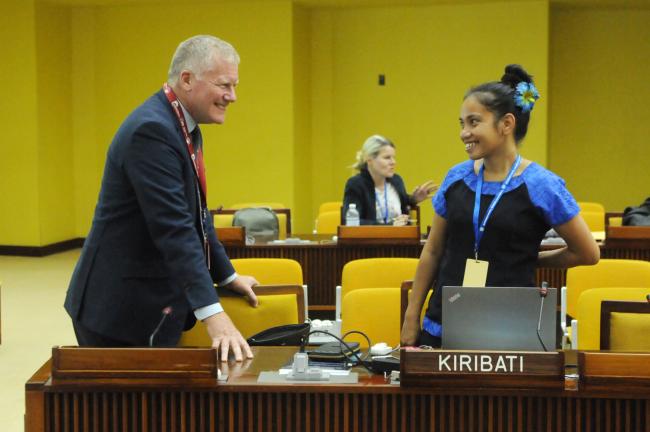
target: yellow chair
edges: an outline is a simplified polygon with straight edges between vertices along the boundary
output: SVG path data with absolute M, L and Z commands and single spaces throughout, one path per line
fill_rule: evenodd
M 400 288 L 390 287 L 356 289 L 346 294 L 342 302 L 342 312 L 345 318 L 342 322 L 341 332 L 343 336 L 347 331 L 354 330 L 363 331 L 369 338 L 371 343 L 385 342 L 392 347 L 398 346 L 400 339 Z M 359 342 L 362 347 L 367 347 L 367 340 L 359 335 L 350 335 L 344 340 Z
M 299 297 L 302 302 L 302 317 L 299 323 L 304 321 L 308 307 L 308 289 L 303 283 L 303 275 L 301 266 L 297 261 L 289 259 L 269 258 L 251 258 L 249 259 L 232 259 L 231 262 L 237 274 L 254 276 L 261 285 L 295 285 L 303 287 Z M 235 296 L 228 296 L 229 291 L 221 290 L 222 294 L 220 300 L 224 309 L 245 338 L 267 328 L 282 324 L 281 320 L 284 318 L 276 306 L 275 302 L 286 302 L 287 298 L 265 300 L 263 308 L 251 308 L 243 297 Z M 194 328 L 184 333 L 181 341 L 184 346 L 207 346 L 209 339 L 206 331 L 202 325 L 197 324 Z M 259 297 L 268 291 L 267 287 L 259 286 L 253 289 Z M 265 323 L 267 313 L 279 312 L 278 316 Z
M 324 212 L 319 214 L 316 223 L 316 234 L 327 234 L 336 235 L 338 227 L 341 223 L 340 217 L 341 219 L 340 210 L 330 211 Z
M 601 203 L 593 202 L 589 202 L 579 201 L 577 203 L 581 211 L 592 211 L 605 213 L 605 207 Z
M 225 209 L 226 213 L 212 212 L 213 224 L 215 228 L 231 227 L 234 215 L 234 212 L 229 211 L 235 209 Z M 288 223 L 287 214 L 275 212 L 278 218 L 279 230 L 278 235 L 280 239 L 286 239 L 288 234 Z
M 220 302 L 226 312 L 245 339 L 268 328 L 281 325 L 302 323 L 305 319 L 304 298 L 303 286 L 298 285 L 260 285 L 254 288 L 259 301 L 258 307 L 254 308 L 249 305 L 246 299 L 233 293 L 229 293 L 225 290 L 221 290 Z M 183 333 L 179 342 L 178 346 L 211 346 L 212 342 L 205 328 L 201 323 L 197 323 L 192 329 Z
M 567 314 L 575 319 L 579 319 L 578 299 L 584 291 L 594 288 L 621 287 L 650 287 L 650 262 L 638 260 L 608 259 L 601 259 L 595 266 L 581 266 L 567 269 L 566 286 L 561 288 L 561 324 L 565 338 L 569 338 L 570 333 L 566 326 L 566 318 Z
M 627 351 L 639 351 L 650 352 L 650 308 L 650 304 L 647 300 L 639 301 L 622 301 L 618 300 L 614 301 L 601 301 L 600 350 Z
M 308 287 L 304 285 L 302 268 L 299 262 L 291 259 L 275 258 L 244 258 L 242 259 L 232 259 L 231 262 L 237 273 L 243 275 L 249 275 L 255 277 L 261 285 L 299 285 L 303 287 L 303 294 L 305 315 L 308 315 Z
M 605 213 L 602 211 L 589 211 L 581 210 L 580 214 L 585 221 L 590 231 L 595 232 L 601 232 L 605 230 Z
M 572 321 L 572 348 L 582 350 L 596 350 L 600 349 L 600 334 L 601 302 L 604 300 L 612 300 L 637 301 L 644 300 L 650 292 L 650 287 L 629 287 L 622 287 L 595 288 L 587 290 L 580 295 L 577 306 L 579 319 Z M 641 337 L 648 338 L 648 332 Z
M 276 202 L 245 202 L 241 203 L 236 203 L 227 208 L 232 209 L 239 209 L 253 207 L 268 207 L 272 209 L 276 209 L 287 208 L 284 204 Z
M 340 214 L 341 208 L 344 202 L 340 201 L 329 201 L 331 202 L 326 202 L 322 203 L 319 207 L 318 213 L 319 215 L 326 212 L 335 211 L 339 212 L 339 216 Z
M 341 321 L 341 301 L 348 293 L 354 290 L 364 288 L 380 288 L 387 287 L 400 288 L 403 281 L 413 279 L 418 262 L 417 258 L 370 258 L 351 261 L 345 264 L 342 271 L 342 281 L 341 286 L 336 286 L 336 319 Z

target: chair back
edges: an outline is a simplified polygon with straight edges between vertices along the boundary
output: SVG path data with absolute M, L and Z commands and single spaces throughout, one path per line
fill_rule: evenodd
M 342 313 L 344 317 L 341 326 L 341 334 L 344 335 L 347 331 L 354 330 L 361 331 L 368 336 L 372 344 L 384 342 L 393 347 L 399 344 L 400 338 L 400 288 L 392 287 L 358 289 L 348 293 L 342 300 Z M 367 347 L 367 341 L 360 335 L 351 335 L 344 340 L 359 342 L 362 347 Z
M 571 268 L 567 270 L 566 284 L 567 290 L 567 313 L 574 318 L 581 318 L 577 307 L 578 299 L 583 292 L 592 288 L 623 287 L 650 287 L 650 261 L 614 259 L 601 259 L 596 265 L 590 266 L 582 266 Z
M 591 211 L 581 210 L 580 214 L 584 220 L 588 227 L 590 231 L 594 232 L 605 231 L 605 215 L 604 211 Z
M 216 228 L 229 227 L 233 226 L 234 213 L 241 208 L 250 208 L 248 207 L 242 207 L 237 209 L 233 208 L 224 209 L 222 208 L 210 211 L 213 219 L 213 224 Z M 278 217 L 279 233 L 278 232 L 279 239 L 286 239 L 291 232 L 291 222 L 290 209 L 282 208 L 272 208 Z M 267 206 L 256 206 L 259 207 L 269 207 Z
M 650 302 L 645 301 L 601 301 L 600 350 L 627 351 L 641 351 L 650 352 Z
M 579 201 L 577 203 L 581 211 L 586 211 L 605 212 L 605 208 L 603 204 L 595 202 L 591 202 Z
M 341 208 L 344 202 L 340 201 L 329 201 L 331 202 L 326 202 L 322 203 L 319 207 L 318 213 L 319 215 L 323 213 L 333 211 L 337 211 L 339 215 L 340 220 Z
M 242 259 L 232 259 L 231 262 L 237 273 L 244 275 L 250 275 L 256 278 L 260 284 L 265 285 L 303 285 L 303 274 L 301 266 L 299 262 L 291 259 L 273 258 L 244 258 Z
M 226 289 L 220 290 L 220 303 L 237 328 L 245 339 L 255 334 L 272 327 L 289 324 L 296 324 L 304 322 L 304 296 L 303 287 L 299 285 L 260 285 L 254 288 L 259 301 L 258 307 L 254 308 L 249 305 L 246 299 L 233 293 L 229 293 Z M 179 342 L 179 346 L 211 346 L 212 342 L 205 328 L 201 323 L 197 323 L 192 329 L 183 333 Z
M 341 297 L 344 301 L 346 295 L 353 290 L 364 288 L 390 287 L 395 288 L 400 288 L 403 281 L 413 279 L 418 262 L 418 258 L 369 258 L 350 261 L 343 266 L 341 283 L 342 291 Z
M 236 203 L 228 207 L 230 209 L 238 209 L 254 207 L 268 207 L 272 209 L 281 209 L 288 208 L 284 204 L 276 202 L 244 202 L 240 203 Z
M 579 298 L 577 307 L 580 318 L 578 320 L 578 344 L 577 348 L 580 350 L 600 350 L 601 302 L 605 300 L 613 300 L 636 301 L 645 299 L 646 295 L 650 293 L 650 287 L 622 287 L 617 286 L 605 288 L 594 288 L 583 292 Z
M 340 211 L 328 211 L 319 213 L 318 217 L 316 221 L 316 234 L 326 234 L 337 235 L 337 229 L 341 222 L 341 218 Z

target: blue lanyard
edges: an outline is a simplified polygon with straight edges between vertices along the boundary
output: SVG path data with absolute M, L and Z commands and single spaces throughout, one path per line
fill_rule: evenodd
M 503 195 L 512 178 L 517 170 L 521 162 L 521 155 L 518 155 L 506 178 L 502 183 L 498 194 L 494 197 L 487 210 L 480 227 L 479 226 L 479 215 L 483 182 L 484 163 L 480 168 L 478 175 L 475 197 L 475 201 L 473 215 L 473 223 L 475 238 L 475 245 L 474 247 L 475 259 L 478 259 L 478 255 L 479 245 L 484 234 L 485 228 L 488 220 L 497 204 Z
M 387 191 L 387 183 L 385 180 L 384 187 L 384 206 L 385 204 L 384 213 L 384 223 L 387 224 L 388 222 L 388 212 Z M 378 196 L 376 189 L 375 192 L 376 198 L 379 205 L 380 211 L 381 209 L 381 204 L 379 200 L 379 194 Z

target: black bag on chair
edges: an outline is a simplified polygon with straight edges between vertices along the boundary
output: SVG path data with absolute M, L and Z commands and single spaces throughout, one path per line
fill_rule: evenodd
M 282 325 L 270 328 L 249 337 L 247 341 L 250 346 L 301 346 L 306 343 L 310 329 L 310 323 L 306 322 L 307 323 Z
M 622 223 L 625 226 L 650 226 L 650 197 L 638 207 L 627 207 L 624 211 Z

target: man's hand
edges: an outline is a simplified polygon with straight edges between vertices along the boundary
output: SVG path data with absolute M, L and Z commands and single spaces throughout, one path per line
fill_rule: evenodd
M 412 194 L 413 199 L 418 203 L 422 202 L 424 200 L 432 194 L 438 190 L 439 186 L 433 183 L 433 181 L 428 181 L 416 187 Z
M 225 312 L 220 312 L 207 318 L 202 322 L 206 325 L 208 333 L 212 340 L 212 347 L 220 349 L 221 355 L 221 361 L 227 361 L 229 351 L 232 350 L 236 361 L 243 361 L 243 354 L 248 358 L 253 358 L 252 352 L 248 344 L 234 325 L 228 316 Z
M 240 275 L 234 280 L 229 284 L 225 287 L 241 295 L 246 297 L 249 303 L 253 307 L 258 307 L 258 300 L 253 290 L 254 285 L 255 286 L 260 284 L 254 277 L 250 276 L 244 276 Z

